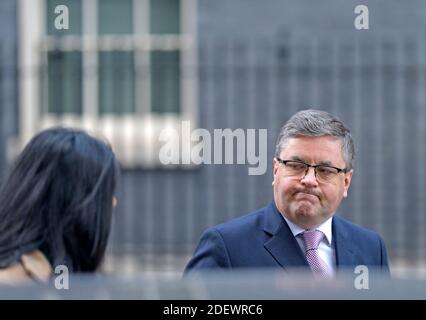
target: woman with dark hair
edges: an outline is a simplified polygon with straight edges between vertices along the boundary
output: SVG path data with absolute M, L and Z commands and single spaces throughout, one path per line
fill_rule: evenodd
M 34 137 L 20 154 L 0 190 L 0 283 L 15 283 L 24 280 L 47 281 L 56 265 L 65 265 L 70 272 L 94 272 L 100 264 L 105 252 L 111 223 L 112 209 L 116 201 L 114 194 L 119 165 L 113 152 L 108 145 L 80 130 L 64 128 L 53 128 L 41 132 Z

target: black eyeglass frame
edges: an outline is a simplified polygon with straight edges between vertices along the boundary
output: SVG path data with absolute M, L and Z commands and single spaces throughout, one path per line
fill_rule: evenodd
M 305 177 L 308 172 L 310 167 L 314 168 L 315 175 L 315 177 L 317 173 L 316 170 L 317 167 L 325 167 L 332 168 L 338 171 L 335 173 L 338 174 L 342 172 L 345 174 L 350 171 L 346 168 L 340 168 L 328 165 L 318 164 L 320 165 L 311 165 L 299 160 L 283 160 L 277 157 L 274 158 L 279 162 L 285 165 L 289 162 L 294 162 L 302 164 L 306 166 L 307 168 L 304 175 Z

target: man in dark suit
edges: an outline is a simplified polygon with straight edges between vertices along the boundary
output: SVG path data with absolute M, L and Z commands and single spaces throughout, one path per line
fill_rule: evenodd
M 282 128 L 277 141 L 274 162 L 273 190 L 274 200 L 266 207 L 241 217 L 211 228 L 204 232 L 192 258 L 186 266 L 185 272 L 218 268 L 253 268 L 276 267 L 291 270 L 295 268 L 310 268 L 317 276 L 332 277 L 339 269 L 352 268 L 361 265 L 388 273 L 389 269 L 386 250 L 383 239 L 376 233 L 353 224 L 345 219 L 334 215 L 342 200 L 347 196 L 353 173 L 354 146 L 350 132 L 338 119 L 326 112 L 315 110 L 304 110 L 295 114 Z

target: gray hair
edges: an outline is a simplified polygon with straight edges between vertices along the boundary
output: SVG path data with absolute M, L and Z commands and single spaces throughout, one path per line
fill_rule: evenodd
M 353 140 L 350 132 L 339 119 L 324 111 L 310 109 L 308 110 L 303 110 L 298 112 L 289 119 L 281 129 L 277 140 L 275 152 L 275 157 L 279 157 L 282 149 L 284 148 L 288 140 L 288 139 L 303 136 L 331 136 L 339 138 L 342 143 L 342 152 L 346 167 L 347 170 L 351 170 L 353 166 L 354 152 L 355 154 Z

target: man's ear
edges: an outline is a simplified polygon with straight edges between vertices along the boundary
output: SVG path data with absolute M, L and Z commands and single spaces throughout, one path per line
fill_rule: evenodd
M 349 172 L 345 174 L 344 185 L 344 191 L 343 196 L 345 199 L 348 195 L 348 190 L 350 186 L 352 177 L 353 175 L 353 170 L 350 170 Z
M 275 180 L 275 179 L 277 172 L 279 164 L 279 163 L 276 159 L 275 157 L 273 160 L 273 177 L 272 186 L 274 186 Z
M 275 176 L 277 172 L 279 163 L 275 157 L 273 160 L 273 175 Z

